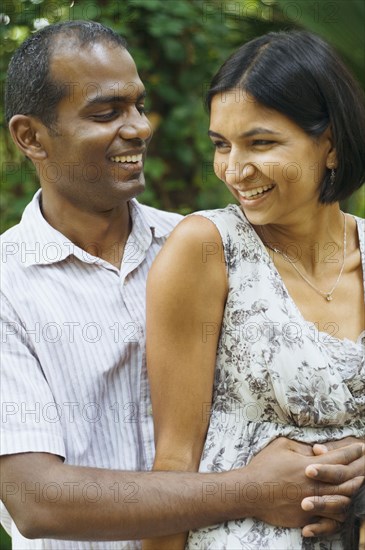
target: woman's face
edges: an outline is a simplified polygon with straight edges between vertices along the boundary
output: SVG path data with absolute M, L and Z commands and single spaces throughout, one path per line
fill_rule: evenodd
M 248 94 L 242 91 L 233 90 L 213 97 L 211 108 L 211 115 L 209 135 L 215 147 L 214 164 L 215 173 L 227 186 L 233 195 L 240 203 L 249 221 L 255 225 L 272 224 L 289 224 L 297 221 L 299 216 L 306 220 L 310 210 L 316 212 L 321 206 L 318 201 L 319 187 L 327 168 L 336 166 L 335 152 L 332 148 L 330 129 L 326 130 L 321 137 L 315 140 L 311 138 L 299 127 L 287 117 L 276 111 L 265 107 Z

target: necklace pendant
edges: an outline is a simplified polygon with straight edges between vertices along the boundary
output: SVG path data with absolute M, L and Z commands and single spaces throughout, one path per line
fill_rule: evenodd
M 322 296 L 325 300 L 329 302 L 333 300 L 332 295 L 339 283 L 341 279 L 344 269 L 346 260 L 347 244 L 346 222 L 347 220 L 346 216 L 342 211 L 343 221 L 343 257 L 341 266 L 336 281 L 334 285 L 329 292 L 323 291 L 314 285 L 299 269 L 296 265 L 294 260 L 293 260 L 285 253 L 281 250 L 273 246 L 267 241 L 264 226 L 260 226 L 260 230 L 262 237 L 262 242 L 271 250 L 278 254 L 283 258 L 290 263 L 297 273 L 318 295 Z

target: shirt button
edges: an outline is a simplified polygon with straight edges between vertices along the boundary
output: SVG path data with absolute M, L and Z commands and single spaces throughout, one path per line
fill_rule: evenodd
M 149 405 L 147 408 L 147 414 L 148 416 L 152 416 L 153 414 L 152 405 Z

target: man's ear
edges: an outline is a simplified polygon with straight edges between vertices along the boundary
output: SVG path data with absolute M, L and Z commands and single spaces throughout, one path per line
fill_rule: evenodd
M 12 117 L 9 123 L 9 128 L 13 141 L 22 153 L 31 160 L 36 161 L 44 160 L 48 156 L 45 147 L 46 136 L 48 136 L 47 128 L 37 119 L 31 116 L 18 114 Z

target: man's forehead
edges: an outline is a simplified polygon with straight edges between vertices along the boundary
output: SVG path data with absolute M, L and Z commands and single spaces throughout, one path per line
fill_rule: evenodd
M 72 96 L 80 86 L 83 90 L 83 95 L 89 99 L 95 98 L 100 95 L 127 96 L 133 100 L 132 96 L 139 96 L 144 93 L 144 87 L 140 79 L 133 59 L 127 50 L 118 44 L 101 42 L 85 46 L 79 45 L 75 52 L 75 44 L 69 43 L 61 43 L 60 47 L 56 49 L 51 59 L 51 74 L 55 81 L 64 83 Z
M 62 79 L 73 74 L 84 75 L 89 75 L 96 79 L 99 74 L 103 76 L 109 72 L 117 72 L 123 77 L 124 72 L 130 76 L 134 73 L 138 76 L 136 67 L 133 58 L 125 48 L 118 44 L 106 42 L 97 42 L 90 44 L 80 44 L 77 40 L 65 41 L 59 39 L 55 42 L 50 59 L 50 69 L 53 76 Z
M 53 39 L 51 48 L 53 57 L 59 54 L 64 55 L 69 55 L 77 58 L 80 53 L 94 51 L 96 52 L 102 50 L 117 51 L 126 52 L 130 55 L 127 49 L 121 44 L 104 37 L 98 37 L 93 41 L 85 42 L 76 34 L 67 34 L 59 33 Z

